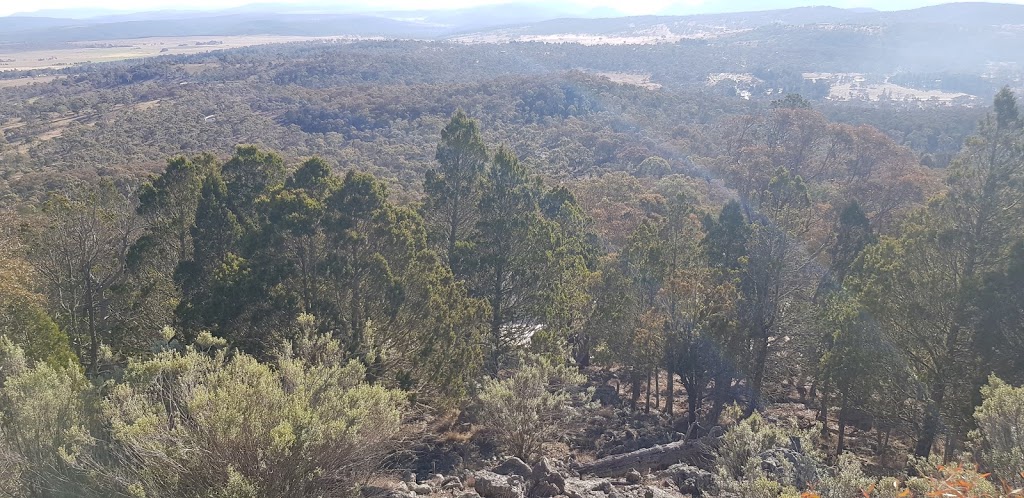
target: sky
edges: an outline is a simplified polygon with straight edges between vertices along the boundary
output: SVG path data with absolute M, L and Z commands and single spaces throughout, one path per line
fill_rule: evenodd
M 458 8 L 476 5 L 500 3 L 513 3 L 520 0 L 353 0 L 337 2 L 326 0 L 181 0 L 34 0 L 28 3 L 17 0 L 0 0 L 0 17 L 15 13 L 54 9 L 105 9 L 134 12 L 168 9 L 182 10 L 230 8 L 253 3 L 306 4 L 314 3 L 343 5 L 372 3 L 379 10 Z M 939 0 L 766 0 L 759 2 L 728 0 L 576 0 L 572 3 L 590 7 L 609 7 L 629 15 L 654 14 L 662 13 L 670 9 L 675 13 L 719 11 L 736 11 L 735 5 L 741 3 L 748 6 L 755 2 L 760 9 L 785 8 L 804 5 L 830 5 L 838 7 L 867 7 L 882 10 L 899 10 L 946 2 Z M 1024 0 L 992 0 L 1002 3 L 1024 4 Z

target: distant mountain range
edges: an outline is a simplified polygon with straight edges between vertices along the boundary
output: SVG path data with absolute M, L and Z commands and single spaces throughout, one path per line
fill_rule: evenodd
M 934 45 L 944 50 L 981 50 L 972 57 L 1000 61 L 1003 53 L 1024 53 L 1024 5 L 988 3 L 954 3 L 911 10 L 884 12 L 867 9 L 844 9 L 829 7 L 807 7 L 757 12 L 758 0 L 730 0 L 729 6 L 749 8 L 748 12 L 675 16 L 622 17 L 610 9 L 589 9 L 570 2 L 514 3 L 448 10 L 372 11 L 362 3 L 296 4 L 259 4 L 217 11 L 163 11 L 128 13 L 93 9 L 76 9 L 0 17 L 0 45 L 51 47 L 71 42 L 166 36 L 285 35 L 297 36 L 371 36 L 420 39 L 471 38 L 487 41 L 509 41 L 564 34 L 625 37 L 657 36 L 659 42 L 733 34 L 753 43 L 785 26 L 812 28 L 822 36 L 831 36 L 823 26 L 848 34 L 886 36 L 925 48 Z M 722 5 L 714 0 L 707 5 Z

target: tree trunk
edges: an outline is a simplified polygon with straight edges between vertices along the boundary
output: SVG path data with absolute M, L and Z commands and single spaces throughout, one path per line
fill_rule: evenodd
M 86 308 L 88 323 L 88 328 L 90 339 L 90 362 L 88 370 L 91 376 L 95 376 L 98 371 L 98 360 L 99 344 L 98 333 L 96 327 L 95 308 L 93 282 L 91 268 L 86 268 L 85 274 L 86 276 Z
M 817 418 L 822 424 L 822 428 L 821 432 L 823 436 L 827 436 L 829 432 L 828 427 L 828 412 L 830 399 L 828 394 L 829 388 L 827 381 L 826 384 L 823 388 L 820 398 L 820 403 Z
M 674 380 L 675 374 L 673 369 L 669 368 L 667 372 L 667 381 L 666 386 L 667 390 L 665 408 L 665 413 L 671 416 L 674 414 L 674 404 L 675 400 L 674 393 Z
M 768 334 L 763 332 L 754 366 L 754 374 L 750 388 L 750 398 L 748 406 L 744 414 L 749 417 L 758 409 L 761 402 L 761 393 L 763 385 L 768 351 Z
M 500 264 L 495 267 L 493 295 L 491 301 L 491 308 L 492 312 L 491 321 L 491 333 L 493 342 L 493 346 L 490 364 L 490 372 L 493 376 L 497 376 L 499 372 L 502 352 L 502 340 L 501 333 L 502 321 L 503 283 L 503 269 Z
M 729 392 L 732 382 L 732 375 L 720 371 L 716 376 L 714 383 L 714 389 L 712 395 L 713 399 L 713 403 L 711 411 L 708 416 L 707 421 L 710 425 L 717 425 L 727 403 L 730 397 Z
M 696 422 L 700 399 L 703 396 L 698 387 L 694 382 L 689 382 L 684 376 L 683 380 L 685 389 L 687 394 L 688 414 L 688 425 L 692 425 Z
M 458 225 L 460 221 L 459 210 L 460 198 L 456 195 L 453 200 L 452 211 L 449 221 L 449 230 L 447 244 L 447 254 L 445 255 L 445 259 L 450 269 L 454 271 L 453 264 L 453 260 L 456 244 L 457 246 L 457 235 Z M 458 188 L 458 183 L 456 183 L 456 188 Z
M 847 412 L 848 410 L 846 393 L 843 393 L 838 419 L 838 441 L 836 453 L 837 458 L 842 455 L 845 445 L 845 433 L 847 422 Z
M 589 342 L 590 340 L 586 332 L 580 332 L 576 342 L 576 352 L 575 357 L 578 368 L 582 371 L 590 366 L 590 346 Z
M 620 477 L 635 469 L 641 473 L 645 473 L 652 470 L 660 470 L 678 463 L 686 463 L 705 470 L 714 471 L 714 447 L 717 441 L 706 438 L 694 440 L 684 440 L 643 449 L 628 453 L 609 456 L 587 464 L 580 465 L 576 470 L 582 475 L 592 475 L 600 477 Z
M 927 407 L 922 426 L 915 448 L 914 456 L 925 458 L 929 456 L 937 436 L 940 422 L 940 411 L 943 401 L 946 387 L 943 380 L 938 380 L 931 386 L 931 400 Z
M 631 407 L 633 411 L 636 411 L 638 406 L 641 393 L 641 375 L 634 373 L 631 376 Z
M 648 373 L 647 377 L 645 409 L 644 412 L 648 413 L 650 412 L 651 398 L 652 376 L 651 373 Z
M 661 397 L 660 382 L 660 369 L 656 369 L 655 372 L 654 382 L 655 386 L 654 390 L 655 398 L 655 405 L 654 403 L 656 409 L 661 406 L 660 401 Z

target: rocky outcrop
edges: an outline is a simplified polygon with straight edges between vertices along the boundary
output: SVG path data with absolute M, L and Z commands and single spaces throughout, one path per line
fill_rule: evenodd
M 526 495 L 526 481 L 524 477 L 519 475 L 503 475 L 493 472 L 484 470 L 474 473 L 473 485 L 476 492 L 483 498 L 524 498 Z
M 518 457 L 511 457 L 502 462 L 498 467 L 494 468 L 494 472 L 501 475 L 510 475 L 529 476 L 532 471 L 531 467 Z
M 564 476 L 556 470 L 547 458 L 542 457 L 532 469 L 530 475 L 533 481 L 533 485 L 530 491 L 530 495 L 535 497 L 542 498 L 564 494 L 566 481 Z
M 667 473 L 671 476 L 672 481 L 681 493 L 688 494 L 696 498 L 717 493 L 718 486 L 714 475 L 710 472 L 690 465 L 682 464 L 677 464 L 668 468 Z
M 817 468 L 812 458 L 800 452 L 787 448 L 777 448 L 762 452 L 759 456 L 761 460 L 761 468 L 769 478 L 781 483 L 793 485 L 799 489 L 804 489 L 818 480 Z

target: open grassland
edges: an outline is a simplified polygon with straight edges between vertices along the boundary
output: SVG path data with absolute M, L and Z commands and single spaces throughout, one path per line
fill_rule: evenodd
M 20 50 L 9 47 L 0 47 L 0 71 L 58 68 L 93 62 L 105 62 L 148 57 L 159 55 L 172 55 L 191 54 L 257 45 L 318 40 L 348 39 L 343 37 L 320 37 L 261 35 L 240 35 L 238 36 L 208 36 L 160 37 L 71 43 L 65 48 L 38 50 Z M 12 80 L 27 85 L 33 81 Z M 0 81 L 0 88 L 12 83 Z

